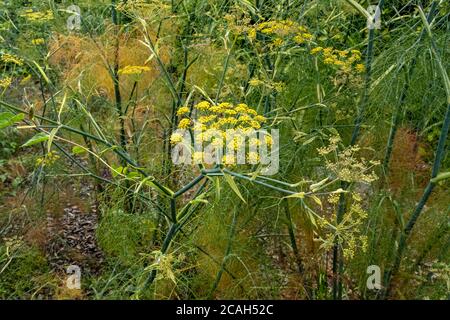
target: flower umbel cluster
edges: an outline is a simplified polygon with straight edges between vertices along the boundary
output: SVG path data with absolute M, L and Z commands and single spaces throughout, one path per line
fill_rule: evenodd
M 288 19 L 284 20 L 276 20 L 264 21 L 254 24 L 251 23 L 251 18 L 246 15 L 242 15 L 238 13 L 228 14 L 224 17 L 227 23 L 227 30 L 231 30 L 234 34 L 246 36 L 250 41 L 255 42 L 255 41 L 267 43 L 272 47 L 280 47 L 285 44 L 293 42 L 298 45 L 306 43 L 313 39 L 313 35 L 308 32 L 307 28 L 294 21 Z
M 262 87 L 267 89 L 271 91 L 275 91 L 279 93 L 283 91 L 285 87 L 285 83 L 281 82 L 277 82 L 269 80 L 262 80 L 258 78 L 254 77 L 256 78 L 252 78 L 249 82 L 250 87 Z
M 379 161 L 366 160 L 364 157 L 358 157 L 357 153 L 362 149 L 357 146 L 350 146 L 341 151 L 339 149 L 339 144 L 341 140 L 340 136 L 336 135 L 329 139 L 329 145 L 318 149 L 319 154 L 325 157 L 331 154 L 335 156 L 333 160 L 326 158 L 326 168 L 331 171 L 336 178 L 342 181 L 349 182 L 356 182 L 371 183 L 379 178 L 372 169 L 376 166 L 380 164 Z
M 119 70 L 119 74 L 130 75 L 139 75 L 143 73 L 143 72 L 147 72 L 151 70 L 149 67 L 145 66 L 125 66 L 125 67 Z
M 187 107 L 181 107 L 176 114 L 181 118 L 178 125 L 178 131 L 172 134 L 170 140 L 172 145 L 178 144 L 185 141 L 185 136 L 181 131 L 192 130 L 196 148 L 192 154 L 192 159 L 195 164 L 209 162 L 204 159 L 211 153 L 218 154 L 219 159 L 215 159 L 217 164 L 233 165 L 243 162 L 235 157 L 235 152 L 243 152 L 244 163 L 257 164 L 260 160 L 260 154 L 263 147 L 271 147 L 273 143 L 271 135 L 261 129 L 263 125 L 267 120 L 264 116 L 259 115 L 257 111 L 243 103 L 234 105 L 234 104 L 226 102 L 218 104 L 214 104 L 207 101 L 202 101 L 194 106 L 192 111 Z M 210 149 L 207 148 L 203 149 L 204 144 L 208 145 Z M 248 140 L 248 151 L 246 146 Z
M 326 65 L 331 65 L 333 66 L 342 72 L 347 74 L 353 72 L 362 73 L 366 70 L 364 64 L 360 63 L 361 59 L 361 52 L 358 50 L 339 50 L 331 47 L 323 48 L 319 46 L 312 49 L 311 54 L 319 56 Z
M 298 23 L 291 20 L 273 20 L 259 23 L 250 28 L 248 32 L 248 37 L 252 40 L 256 39 L 258 33 L 269 37 L 272 42 L 273 46 L 282 46 L 287 42 L 291 40 L 300 45 L 310 41 L 313 39 L 313 35 L 308 32 L 307 28 L 298 24 Z
M 263 116 L 259 115 L 257 111 L 243 103 L 235 105 L 231 103 L 225 102 L 218 104 L 213 104 L 207 101 L 203 101 L 194 106 L 193 114 L 197 115 L 197 124 L 194 126 L 193 118 L 189 117 L 189 113 L 190 111 L 188 107 L 182 107 L 177 111 L 177 115 L 182 117 L 178 126 L 179 129 L 195 129 L 196 126 L 204 129 L 202 130 L 213 129 L 218 130 L 237 129 L 244 130 L 252 129 L 256 130 L 261 128 L 262 124 L 268 120 Z
M 10 77 L 5 77 L 7 78 L 0 79 L 0 88 L 5 88 L 5 89 L 9 87 L 10 86 L 12 82 L 12 78 Z
M 31 41 L 33 45 L 41 45 L 45 43 L 45 40 L 42 38 L 36 38 L 38 39 L 34 39 Z
M 171 8 L 170 4 L 165 3 L 164 1 L 156 0 L 130 0 L 126 1 L 120 2 L 116 5 L 116 10 L 117 10 L 126 14 L 133 14 L 141 16 L 147 16 L 157 14 L 161 14 L 163 11 L 170 12 Z
M 27 9 L 21 16 L 32 22 L 42 22 L 49 21 L 54 19 L 53 11 L 49 10 L 43 11 L 42 12 L 38 11 L 34 11 L 31 9 Z
M 46 157 L 38 158 L 36 161 L 36 165 L 39 166 L 51 165 L 55 163 L 56 161 L 60 159 L 60 156 L 55 152 L 51 151 L 44 156 Z
M 352 201 L 347 212 L 343 215 L 343 219 L 340 223 L 336 224 L 336 215 L 332 215 L 329 221 L 325 216 L 318 220 L 318 224 L 323 233 L 322 244 L 321 248 L 327 250 L 331 250 L 336 243 L 341 247 L 345 259 L 351 259 L 354 257 L 357 250 L 361 250 L 362 252 L 366 252 L 368 244 L 367 240 L 367 236 L 363 234 L 363 227 L 368 215 L 362 206 L 362 196 L 357 192 L 352 192 Z M 332 193 L 328 198 L 328 203 L 335 208 L 334 209 L 336 212 L 339 202 L 340 194 L 336 193 Z
M 1 56 L 0 61 L 1 61 L 6 64 L 14 64 L 20 66 L 24 65 L 23 64 L 23 60 L 20 58 L 14 55 L 6 53 L 3 53 Z
M 375 166 L 379 165 L 379 161 L 370 161 L 357 155 L 361 148 L 357 146 L 350 146 L 341 150 L 340 149 L 341 138 L 337 133 L 329 138 L 329 145 L 318 149 L 319 154 L 325 158 L 325 166 L 331 177 L 336 182 L 343 181 L 349 183 L 356 183 L 354 190 L 348 189 L 346 190 L 340 189 L 336 192 L 330 193 L 327 198 L 328 208 L 332 207 L 332 214 L 328 216 L 324 216 L 319 219 L 318 224 L 323 232 L 322 241 L 323 241 L 322 248 L 329 250 L 336 244 L 340 245 L 345 259 L 349 259 L 353 258 L 357 250 L 362 250 L 364 253 L 367 248 L 367 237 L 363 232 L 363 227 L 368 215 L 364 208 L 363 200 L 365 196 L 365 189 L 362 184 L 369 184 L 378 179 L 373 170 Z M 337 213 L 343 193 L 349 194 L 346 203 L 347 208 L 342 216 L 342 221 L 337 221 Z

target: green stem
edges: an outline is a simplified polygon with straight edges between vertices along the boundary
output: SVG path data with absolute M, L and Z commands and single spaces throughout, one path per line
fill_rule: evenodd
M 164 240 L 163 244 L 161 248 L 161 253 L 162 255 L 166 254 L 171 243 L 173 239 L 176 235 L 178 230 L 178 225 L 177 223 L 173 223 L 170 228 Z M 141 290 L 146 288 L 152 284 L 156 277 L 157 273 L 157 269 L 153 269 L 150 273 L 146 281 L 141 289 Z
M 112 0 L 111 13 L 112 11 L 112 20 L 115 27 L 116 33 L 115 38 L 114 59 L 114 63 L 112 75 L 112 79 L 114 87 L 115 103 L 117 113 L 119 118 L 120 126 L 120 144 L 123 149 L 126 150 L 127 144 L 125 129 L 125 121 L 123 112 L 122 107 L 122 100 L 120 88 L 119 69 L 119 62 L 120 40 L 119 38 L 120 34 L 118 18 L 116 7 L 116 0 Z
M 189 183 L 185 186 L 181 188 L 181 189 L 174 193 L 173 197 L 176 198 L 183 194 L 192 188 L 201 181 L 204 177 L 203 175 L 200 175 L 194 179 Z
M 229 174 L 238 178 L 252 182 L 256 184 L 258 184 L 276 191 L 278 191 L 282 193 L 292 195 L 297 194 L 297 192 L 292 191 L 273 186 L 273 185 L 268 184 L 258 180 L 233 172 L 226 169 L 224 169 L 223 172 Z M 223 174 L 219 174 L 217 175 L 221 175 Z

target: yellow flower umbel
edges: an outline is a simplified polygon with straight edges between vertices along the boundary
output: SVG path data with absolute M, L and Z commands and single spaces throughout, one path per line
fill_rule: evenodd
M 322 217 L 317 221 L 318 226 L 321 228 L 324 235 L 322 242 L 321 248 L 325 250 L 332 250 L 336 243 L 341 247 L 345 259 L 350 260 L 354 257 L 356 252 L 358 251 L 366 252 L 368 243 L 367 242 L 367 237 L 364 233 L 363 227 L 368 215 L 361 205 L 362 199 L 360 193 L 352 192 L 348 211 L 344 215 L 343 219 L 340 223 L 336 223 L 335 218 L 335 214 L 330 217 L 332 218 Z M 331 193 L 327 200 L 329 207 L 336 211 L 338 207 L 340 197 L 338 193 Z
M 259 79 L 255 78 L 253 78 L 249 81 L 249 85 L 253 87 L 257 87 L 265 83 Z
M 0 60 L 5 63 L 9 63 L 19 65 L 17 66 L 22 66 L 23 64 L 23 60 L 16 56 L 11 54 L 5 53 L 4 55 L 3 53 Z
M 357 72 L 361 73 L 365 72 L 366 69 L 364 64 L 357 64 L 355 68 L 357 71 Z
M 272 91 L 281 92 L 284 90 L 285 84 L 282 82 L 278 82 L 271 80 L 263 80 L 255 78 L 254 78 L 249 81 L 249 85 L 252 87 L 262 87 Z
M 199 111 L 204 111 L 209 109 L 211 105 L 208 101 L 203 101 L 201 102 L 196 105 L 196 109 L 201 110 Z
M 52 151 L 51 151 L 45 155 L 45 157 L 40 158 L 36 159 L 36 166 L 40 166 L 51 165 L 55 163 L 60 157 L 56 152 Z
M 257 39 L 257 34 L 259 33 L 266 37 L 265 42 L 269 42 L 271 47 L 280 47 L 288 43 L 292 43 L 291 40 L 296 44 L 300 45 L 310 41 L 313 39 L 313 35 L 303 26 L 299 25 L 298 23 L 288 19 L 286 20 L 275 20 L 262 22 L 255 25 L 247 31 L 247 36 L 251 41 L 255 41 Z
M 189 128 L 191 124 L 191 120 L 187 118 L 182 119 L 179 123 L 178 126 L 179 129 L 187 129 Z
M 143 73 L 143 72 L 147 72 L 151 70 L 149 67 L 145 66 L 125 66 L 125 67 L 119 70 L 119 74 L 128 75 L 139 75 Z
M 12 82 L 12 78 L 10 77 L 5 77 L 7 78 L 0 79 L 0 88 L 4 88 L 4 89 L 8 88 L 11 84 Z
M 357 73 L 361 73 L 365 71 L 365 66 L 362 64 L 360 62 L 362 54 L 359 50 L 339 50 L 332 47 L 323 48 L 319 46 L 314 48 L 310 52 L 310 54 L 320 56 L 324 64 L 328 65 L 333 66 L 343 73 L 346 74 L 352 73 L 353 70 Z
M 310 53 L 314 55 L 315 54 L 319 53 L 324 49 L 321 47 L 316 47 L 312 49 Z
M 183 135 L 179 133 L 174 133 L 173 135 L 172 133 L 170 140 L 171 144 L 177 144 L 183 141 Z
M 199 151 L 193 153 L 193 163 L 196 164 L 202 163 L 203 159 L 203 152 Z
M 42 38 L 36 38 L 38 39 L 33 39 L 32 42 L 32 44 L 38 46 L 36 45 L 41 45 L 45 43 L 45 40 Z
M 354 182 L 371 183 L 378 179 L 378 178 L 374 171 L 375 166 L 379 165 L 379 161 L 369 161 L 364 158 L 357 156 L 361 148 L 357 146 L 350 146 L 342 150 L 339 150 L 339 144 L 341 140 L 340 136 L 336 135 L 329 138 L 329 145 L 318 149 L 318 153 L 326 159 L 326 168 L 338 179 L 350 183 Z M 330 160 L 326 157 L 331 154 L 333 155 L 333 160 Z
M 251 164 L 257 164 L 259 160 L 259 154 L 256 152 L 250 152 L 247 154 L 248 162 Z
M 196 134 L 195 138 L 199 143 L 208 142 L 215 148 L 220 149 L 224 149 L 227 143 L 235 150 L 245 144 L 245 140 L 235 136 L 233 141 L 226 141 L 227 137 L 226 130 L 230 129 L 247 133 L 260 129 L 267 120 L 264 116 L 258 114 L 256 110 L 243 103 L 235 105 L 231 103 L 227 102 L 216 104 L 206 101 L 201 101 L 193 107 L 192 115 L 196 118 L 189 118 L 189 107 L 182 107 L 177 111 L 177 115 L 181 117 L 177 128 L 183 130 L 191 129 Z M 174 144 L 181 142 L 182 137 L 180 133 L 174 133 L 171 137 L 171 143 Z M 246 155 L 249 162 L 257 162 L 259 158 L 257 154 L 254 152 Z M 196 152 L 193 155 L 194 162 L 202 161 L 203 157 L 202 153 Z M 222 157 L 222 162 L 226 164 L 233 164 L 236 162 L 229 157 Z M 265 140 L 267 145 L 271 145 L 271 138 L 266 136 Z M 254 144 L 259 144 L 259 141 L 253 141 Z M 222 139 L 217 139 L 218 135 Z M 201 131 L 199 134 L 195 131 Z
M 37 11 L 35 12 L 31 9 L 27 9 L 20 16 L 26 18 L 28 21 L 33 22 L 44 22 L 49 21 L 54 19 L 53 11 L 49 10 L 41 12 Z
M 180 108 L 179 108 L 177 112 L 177 116 L 181 116 L 189 113 L 189 111 L 190 111 L 188 107 L 182 107 Z
M 236 164 L 236 157 L 234 155 L 230 155 L 226 154 L 228 155 L 224 155 L 222 159 L 222 163 L 227 166 L 232 166 Z
M 327 199 L 327 210 L 329 210 L 334 214 L 321 216 L 317 221 L 323 235 L 321 238 L 322 243 L 321 248 L 325 250 L 332 250 L 336 243 L 342 250 L 344 258 L 348 260 L 353 258 L 358 250 L 364 252 L 367 248 L 367 236 L 366 238 L 364 227 L 368 214 L 365 210 L 366 204 L 364 202 L 365 194 L 362 188 L 357 188 L 339 189 L 329 193 Z M 325 158 L 325 167 L 329 176 L 335 178 L 335 181 L 344 181 L 349 183 L 370 184 L 378 178 L 374 172 L 374 167 L 380 164 L 378 161 L 370 161 L 358 155 L 358 152 L 361 148 L 357 146 L 352 146 L 344 148 L 341 146 L 342 138 L 337 134 L 328 138 L 329 144 L 318 149 L 319 154 Z M 341 197 L 343 192 L 349 194 L 346 203 L 346 210 L 342 220 L 338 221 L 336 216 L 339 209 Z

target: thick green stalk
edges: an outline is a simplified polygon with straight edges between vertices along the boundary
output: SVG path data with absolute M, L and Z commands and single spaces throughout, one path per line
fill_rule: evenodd
M 174 193 L 173 197 L 176 198 L 183 194 L 194 187 L 197 184 L 205 177 L 202 174 L 200 175 L 194 179 L 189 183 L 185 186 L 181 188 L 181 189 Z
M 165 255 L 172 241 L 181 229 L 184 224 L 192 214 L 181 215 L 177 217 L 175 202 L 176 197 L 181 195 L 191 189 L 201 181 L 206 176 L 223 176 L 223 172 L 229 174 L 238 178 L 246 180 L 254 183 L 259 184 L 282 193 L 292 195 L 297 193 L 295 192 L 276 187 L 271 185 L 225 169 L 221 173 L 219 169 L 213 169 L 209 170 L 203 170 L 201 174 L 179 190 L 174 193 L 171 197 L 171 219 L 172 223 L 161 248 L 161 253 Z M 157 270 L 152 270 L 143 286 L 141 290 L 152 284 L 155 279 L 157 274 Z M 203 188 L 200 188 L 196 193 L 193 199 L 197 198 Z M 220 280 L 221 273 L 220 276 L 218 274 L 218 282 Z M 298 252 L 298 248 L 294 250 Z M 189 210 L 190 206 L 186 209 Z
M 112 20 L 116 31 L 115 38 L 114 59 L 113 72 L 112 77 L 114 89 L 115 101 L 116 110 L 119 118 L 120 126 L 120 144 L 123 149 L 126 150 L 127 143 L 125 129 L 125 121 L 123 112 L 122 107 L 122 100 L 120 87 L 119 70 L 119 66 L 120 36 L 120 29 L 116 7 L 116 0 L 112 0 L 111 10 L 112 16 Z
M 166 254 L 173 240 L 180 231 L 186 221 L 189 217 L 184 219 L 177 217 L 176 199 L 175 196 L 176 194 L 178 196 L 184 193 L 193 188 L 196 184 L 202 180 L 204 176 L 200 174 L 200 176 L 196 178 L 190 183 L 178 191 L 174 193 L 174 196 L 170 199 L 170 208 L 172 224 L 171 224 L 168 232 L 166 235 L 161 248 L 161 254 Z M 145 282 L 141 288 L 141 290 L 146 288 L 152 284 L 156 277 L 157 273 L 157 269 L 153 269 L 150 273 L 148 277 Z M 199 196 L 203 189 L 201 186 L 194 196 L 194 199 Z
M 178 93 L 174 83 L 168 71 L 160 57 L 151 39 L 151 36 L 147 29 L 145 23 L 144 26 L 144 30 L 146 38 L 146 42 L 144 43 L 149 49 L 152 54 L 155 58 L 159 67 L 162 72 L 172 96 L 178 105 L 182 105 L 182 101 L 181 98 Z
M 160 251 L 162 255 L 166 254 L 173 239 L 177 233 L 179 225 L 177 223 L 173 223 L 170 227 L 170 228 L 165 238 L 162 246 Z M 150 273 L 146 281 L 141 289 L 147 288 L 148 286 L 152 284 L 156 277 L 157 273 L 157 269 L 153 269 Z

